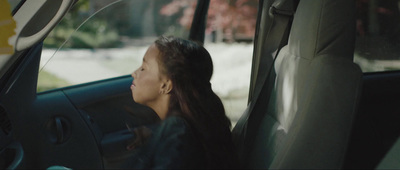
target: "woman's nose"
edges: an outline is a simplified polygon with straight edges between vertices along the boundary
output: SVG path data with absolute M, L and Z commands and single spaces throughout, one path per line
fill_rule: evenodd
M 134 79 L 136 76 L 137 69 L 134 71 L 133 72 L 131 75 Z

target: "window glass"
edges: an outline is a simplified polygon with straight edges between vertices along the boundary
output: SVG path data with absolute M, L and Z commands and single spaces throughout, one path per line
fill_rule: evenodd
M 39 76 L 38 91 L 41 91 L 129 74 L 136 68 L 140 66 L 142 58 L 149 45 L 160 35 L 172 35 L 187 39 L 197 0 L 124 0 L 120 1 L 102 0 L 96 1 L 80 0 L 71 10 L 70 12 L 50 34 L 45 40 L 42 54 L 41 69 Z M 234 125 L 246 108 L 247 104 L 250 80 L 253 45 L 257 13 L 258 0 L 211 0 L 208 11 L 205 46 L 212 56 L 214 64 L 214 74 L 211 81 L 213 89 L 222 100 L 227 114 Z
M 400 70 L 400 14 L 399 7 L 400 5 L 399 0 L 356 0 L 357 8 L 357 19 L 356 24 L 357 32 L 355 54 L 354 60 L 361 68 L 363 72 L 376 72 L 394 70 Z
M 205 46 L 212 56 L 214 64 L 214 73 L 211 81 L 213 89 L 221 99 L 224 105 L 228 117 L 231 119 L 232 125 L 234 125 L 243 113 L 247 106 L 252 61 L 253 45 L 257 15 L 258 5 L 258 0 L 211 0 L 208 12 L 206 32 Z
M 130 74 L 135 69 L 140 66 L 144 54 L 150 44 L 160 35 L 173 35 L 178 37 L 187 38 L 189 33 L 190 25 L 196 5 L 196 0 L 99 0 L 93 1 L 85 0 L 81 0 L 76 3 L 65 17 L 54 29 L 44 41 L 44 45 L 38 82 L 38 92 L 78 84 L 109 78 Z
M 8 2 L 10 5 L 10 10 L 13 11 L 11 10 L 15 9 L 15 7 L 22 1 L 20 0 L 8 0 Z

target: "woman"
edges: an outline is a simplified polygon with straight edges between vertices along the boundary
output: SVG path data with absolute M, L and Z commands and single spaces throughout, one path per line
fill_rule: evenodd
M 194 42 L 172 37 L 162 37 L 158 38 L 148 49 L 144 57 L 142 66 L 132 73 L 134 80 L 131 86 L 132 95 L 135 102 L 148 106 L 154 110 L 163 122 L 151 132 L 153 134 L 148 137 L 148 129 L 144 128 L 135 130 L 136 134 L 142 137 L 149 138 L 148 142 L 136 142 L 128 146 L 129 149 L 134 148 L 138 148 L 132 166 L 138 168 L 234 168 L 237 161 L 234 152 L 230 129 L 230 121 L 226 116 L 222 103 L 218 96 L 212 91 L 210 81 L 213 71 L 213 67 L 211 57 L 204 47 Z

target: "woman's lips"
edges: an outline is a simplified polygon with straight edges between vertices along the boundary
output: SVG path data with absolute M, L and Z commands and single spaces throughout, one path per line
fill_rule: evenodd
M 133 81 L 130 88 L 132 89 L 136 87 L 134 82 Z

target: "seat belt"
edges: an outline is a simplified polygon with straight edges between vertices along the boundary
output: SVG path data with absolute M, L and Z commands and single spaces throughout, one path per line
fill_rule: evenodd
M 267 63 L 262 61 L 259 62 L 268 64 L 265 70 L 258 69 L 258 77 L 261 77 L 261 81 L 256 82 L 256 86 L 254 92 L 254 99 L 251 101 L 257 101 L 260 95 L 262 90 L 267 84 L 265 84 L 273 68 L 276 59 L 282 47 L 287 44 L 288 40 L 293 13 L 290 13 L 286 11 L 281 11 L 276 8 L 272 6 L 270 9 L 271 13 L 273 13 L 274 17 L 274 21 L 276 24 L 273 31 L 269 32 L 280 38 L 280 41 L 275 51 L 276 51 L 274 56 L 272 62 Z M 261 60 L 266 60 L 266 56 L 267 57 L 269 57 L 267 53 L 266 55 L 260 55 L 265 57 L 261 57 Z M 251 110 L 248 111 L 252 111 L 252 108 Z M 268 43 L 263 43 L 266 44 Z M 267 74 L 264 73 L 269 73 Z M 256 102 L 251 102 L 254 103 Z
M 256 135 L 256 131 L 250 131 L 247 129 L 257 129 L 260 125 L 261 121 L 264 116 L 264 112 L 252 112 L 255 110 L 260 110 L 254 107 L 260 106 L 264 106 L 266 109 L 272 89 L 274 81 L 266 81 L 271 80 L 270 76 L 275 76 L 273 70 L 274 63 L 278 55 L 280 50 L 287 42 L 294 11 L 282 10 L 275 7 L 276 3 L 274 3 L 269 9 L 269 15 L 273 15 L 273 23 L 269 29 L 267 37 L 274 34 L 275 38 L 269 42 L 264 42 L 262 45 L 260 62 L 260 66 L 258 70 L 256 85 L 255 85 L 253 98 L 245 112 L 239 120 L 232 132 L 234 136 L 234 140 L 238 151 L 239 157 L 246 162 L 249 157 L 248 155 L 251 151 L 247 150 L 253 144 Z M 272 57 L 271 52 L 276 51 L 271 63 L 267 57 Z M 273 43 L 279 40 L 279 44 Z M 265 63 L 266 67 L 261 68 Z M 273 45 L 276 47 L 271 47 Z

